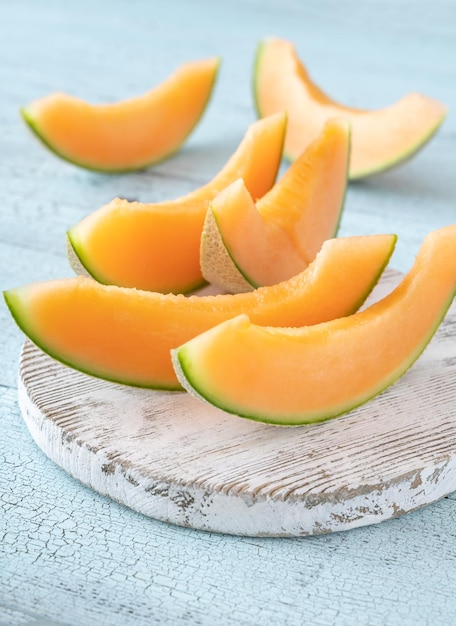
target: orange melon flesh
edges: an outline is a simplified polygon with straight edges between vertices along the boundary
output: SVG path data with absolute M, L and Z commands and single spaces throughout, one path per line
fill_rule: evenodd
M 122 383 L 145 387 L 168 389 L 180 388 L 172 366 L 170 350 L 217 324 L 241 313 L 248 313 L 256 323 L 272 325 L 292 325 L 310 324 L 351 313 L 360 306 L 378 279 L 394 248 L 395 235 L 375 235 L 371 236 L 328 240 L 314 262 L 304 272 L 288 281 L 245 294 L 208 296 L 167 295 L 112 286 L 104 286 L 89 278 L 81 277 L 36 283 L 5 292 L 5 299 L 15 320 L 27 336 L 44 351 L 59 361 L 92 375 Z
M 284 152 L 291 161 L 297 158 L 308 143 L 314 139 L 327 119 L 336 116 L 342 116 L 350 121 L 352 128 L 352 146 L 350 164 L 350 179 L 360 178 L 392 167 L 413 155 L 434 135 L 446 116 L 448 110 L 442 103 L 418 93 L 410 93 L 391 106 L 374 111 L 359 110 L 346 107 L 329 98 L 311 79 L 290 41 L 271 39 L 262 42 L 258 47 L 254 73 L 254 88 L 256 105 L 260 117 L 279 111 L 288 111 L 288 126 Z
M 117 199 L 88 216 L 68 231 L 68 238 L 74 253 L 85 271 L 101 283 L 161 292 L 185 293 L 204 285 L 199 259 L 200 240 L 206 213 L 210 199 L 241 175 L 249 191 L 255 198 L 261 197 L 274 184 L 280 163 L 286 122 L 284 114 L 280 113 L 251 124 L 238 148 L 221 171 L 211 182 L 187 195 L 167 202 L 148 204 Z M 78 264 L 72 263 L 76 272 L 81 273 Z
M 415 361 L 428 343 L 442 320 L 455 295 L 456 289 L 456 224 L 430 234 L 424 241 L 412 269 L 399 286 L 382 300 L 353 315 L 304 328 L 281 328 L 261 327 L 251 322 L 244 314 L 208 331 L 174 351 L 173 358 L 179 380 L 188 391 L 230 413 L 260 421 L 286 425 L 295 425 L 326 420 L 337 416 L 367 401 L 398 379 Z
M 255 203 L 241 181 L 237 181 L 215 197 L 210 204 L 202 239 L 200 255 L 203 276 L 210 282 L 229 291 L 233 284 L 225 279 L 225 256 L 221 257 L 213 250 L 223 251 L 223 247 L 214 247 L 211 237 L 220 236 L 229 256 L 241 275 L 241 284 L 235 286 L 236 291 L 246 290 L 263 285 L 270 285 L 287 279 L 303 270 L 314 258 L 324 241 L 336 235 L 345 198 L 350 145 L 350 128 L 346 120 L 334 119 L 327 122 L 319 136 L 290 167 L 279 182 L 264 196 Z M 243 278 L 248 283 L 243 290 Z
M 112 104 L 92 105 L 84 101 L 62 93 L 53 94 L 33 102 L 21 110 L 21 114 L 34 133 L 57 155 L 79 166 L 100 171 L 117 172 L 140 169 L 166 158 L 178 150 L 199 121 L 210 99 L 219 67 L 219 59 L 214 58 L 183 64 L 166 80 L 143 96 Z

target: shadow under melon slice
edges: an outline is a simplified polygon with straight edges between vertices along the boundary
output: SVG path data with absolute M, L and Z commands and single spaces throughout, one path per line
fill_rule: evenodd
M 452 302 L 456 292 L 456 224 L 429 234 L 422 244 L 414 265 L 398 287 L 383 299 L 358 313 L 316 325 L 299 328 L 273 328 L 256 325 L 246 314 L 230 320 L 195 338 L 173 352 L 174 365 L 180 382 L 193 395 L 235 415 L 278 425 L 298 425 L 331 419 L 364 403 L 400 378 L 420 355 L 434 334 Z
M 184 63 L 165 81 L 142 96 L 111 104 L 95 105 L 62 93 L 52 94 L 29 104 L 21 109 L 23 119 L 42 142 L 58 156 L 76 165 L 89 169 L 105 172 L 122 172 L 140 169 L 169 157 L 179 149 L 195 127 L 206 109 L 212 93 L 219 67 L 219 58 Z
M 76 369 L 101 378 L 135 386 L 163 389 L 180 389 L 171 361 L 171 350 L 215 325 L 245 312 L 258 324 L 278 326 L 296 326 L 315 323 L 352 313 L 363 303 L 377 281 L 393 250 L 396 239 L 394 235 L 373 235 L 371 236 L 334 239 L 327 241 L 313 263 L 301 274 L 285 282 L 244 294 L 208 296 L 162 294 L 99 284 L 90 278 L 82 277 L 34 283 L 5 292 L 5 299 L 12 315 L 21 329 L 35 344 L 52 357 Z

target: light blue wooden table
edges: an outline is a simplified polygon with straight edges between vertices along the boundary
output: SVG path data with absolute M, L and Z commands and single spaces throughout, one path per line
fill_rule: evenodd
M 456 221 L 456 4 L 451 0 L 428 3 L 414 1 L 327 2 L 234 0 L 229 3 L 169 1 L 86 1 L 72 2 L 0 1 L 0 287 L 4 289 L 37 280 L 72 275 L 65 257 L 65 230 L 116 195 L 148 201 L 177 197 L 208 181 L 227 160 L 255 116 L 251 92 L 252 60 L 258 39 L 270 34 L 293 40 L 319 85 L 345 103 L 366 108 L 385 106 L 409 91 L 417 90 L 446 102 L 451 112 L 441 131 L 422 153 L 399 169 L 350 186 L 340 233 L 344 235 L 396 231 L 400 240 L 392 264 L 400 270 L 407 270 L 426 232 Z M 204 533 L 163 524 L 135 513 L 83 487 L 48 460 L 32 441 L 19 412 L 16 397 L 17 362 L 23 338 L 2 304 L 0 310 L 0 618 L 1 626 L 37 625 L 242 625 L 252 624 L 365 626 L 418 625 L 447 626 L 456 623 L 456 498 L 454 494 L 427 508 L 389 522 L 339 534 L 299 539 L 252 539 Z M 122 176 L 103 176 L 80 170 L 55 158 L 34 141 L 17 115 L 21 104 L 59 89 L 96 102 L 117 100 L 141 93 L 166 77 L 182 61 L 216 55 L 223 56 L 222 69 L 210 108 L 186 147 L 177 156 L 149 171 Z

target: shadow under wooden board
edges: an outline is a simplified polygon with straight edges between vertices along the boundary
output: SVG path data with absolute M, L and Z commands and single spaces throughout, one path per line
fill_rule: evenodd
M 119 385 L 92 378 L 54 361 L 27 341 L 21 356 L 19 383 L 19 402 L 25 422 L 36 443 L 54 462 L 90 488 L 152 518 L 197 529 L 248 536 L 299 536 L 341 531 L 390 519 L 431 503 L 456 490 L 456 304 L 452 306 L 432 342 L 411 369 L 396 384 L 366 404 L 335 420 L 310 426 L 281 428 L 241 419 L 204 404 L 183 392 L 158 392 Z M 379 299 L 398 282 L 399 274 L 389 269 L 369 300 Z

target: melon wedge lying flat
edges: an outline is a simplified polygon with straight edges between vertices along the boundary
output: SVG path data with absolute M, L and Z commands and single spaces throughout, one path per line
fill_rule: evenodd
M 352 144 L 349 179 L 360 178 L 390 168 L 409 158 L 431 138 L 446 117 L 447 109 L 442 103 L 418 93 L 410 93 L 389 107 L 373 111 L 368 111 L 348 108 L 329 98 L 312 80 L 300 61 L 292 44 L 282 39 L 270 39 L 260 43 L 257 53 L 254 74 L 254 95 L 259 116 L 266 116 L 278 111 L 288 111 L 288 124 L 284 153 L 291 160 L 297 158 L 303 150 L 318 134 L 326 119 L 336 116 L 343 116 L 352 123 Z
M 413 267 L 398 287 L 382 300 L 354 315 L 303 328 L 267 328 L 253 324 L 245 314 L 217 326 L 172 352 L 178 379 L 190 393 L 228 412 L 244 417 L 280 425 L 295 425 L 326 420 L 337 416 L 365 402 L 394 382 L 413 364 L 429 342 L 454 298 L 456 290 L 456 224 L 432 233 L 424 240 Z
M 167 295 L 111 286 L 104 286 L 89 278 L 79 277 L 32 284 L 5 292 L 5 299 L 18 325 L 33 342 L 52 357 L 86 373 L 117 382 L 146 387 L 169 389 L 180 388 L 172 366 L 170 350 L 217 324 L 241 313 L 248 313 L 255 322 L 260 324 L 293 326 L 314 323 L 351 313 L 360 306 L 377 281 L 394 248 L 394 234 L 328 240 L 313 263 L 301 274 L 285 282 L 244 294 L 208 296 Z
M 335 236 L 343 207 L 346 187 L 350 144 L 349 124 L 344 120 L 333 119 L 327 122 L 320 135 L 289 168 L 280 181 L 255 204 L 242 180 L 237 180 L 213 199 L 207 213 L 201 241 L 200 260 L 203 276 L 211 283 L 227 291 L 236 292 L 248 291 L 263 285 L 270 285 L 287 279 L 303 270 L 314 258 L 324 241 Z
M 169 157 L 179 149 L 199 121 L 209 101 L 218 72 L 219 60 L 215 58 L 183 64 L 166 80 L 143 96 L 112 104 L 92 105 L 84 101 L 62 93 L 56 93 L 35 101 L 21 109 L 22 117 L 41 141 L 57 155 L 79 166 L 99 171 L 118 172 L 140 169 Z
M 186 293 L 199 287 L 205 282 L 201 273 L 199 258 L 200 241 L 206 212 L 210 199 L 241 175 L 250 193 L 257 199 L 269 190 L 275 181 L 281 159 L 286 120 L 285 115 L 281 113 L 252 124 L 238 148 L 221 171 L 211 182 L 187 195 L 167 202 L 148 204 L 117 199 L 86 217 L 68 232 L 70 262 L 76 273 L 86 273 L 101 283 L 161 292 Z

